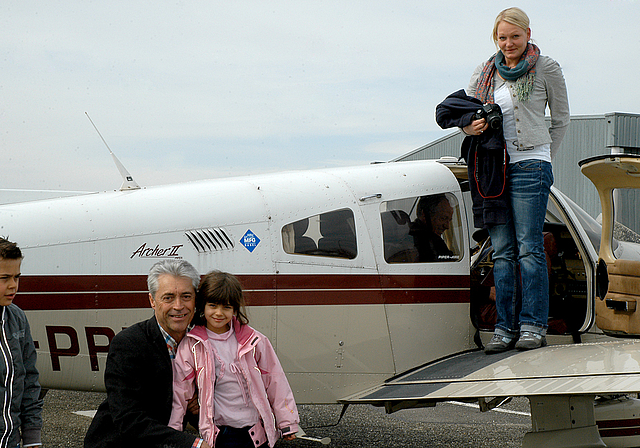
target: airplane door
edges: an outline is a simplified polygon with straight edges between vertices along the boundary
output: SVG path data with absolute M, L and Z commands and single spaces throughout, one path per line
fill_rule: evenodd
M 469 250 L 465 209 L 459 191 L 447 191 L 440 185 L 434 184 L 438 189 L 423 186 L 422 190 L 394 197 L 386 196 L 376 203 L 366 207 L 367 223 L 370 227 L 372 245 L 375 249 L 396 368 L 400 372 L 422 363 L 471 348 L 471 324 L 469 318 Z
M 602 228 L 598 267 L 597 281 L 598 299 L 595 306 L 597 326 L 606 333 L 621 336 L 640 336 L 640 254 L 637 245 L 631 242 L 638 242 L 638 219 L 635 212 L 640 194 L 640 155 L 608 155 L 586 159 L 579 163 L 583 174 L 589 178 L 597 188 L 602 208 Z M 627 214 L 630 209 L 633 213 Z
M 595 269 L 600 236 L 598 223 L 576 204 L 559 190 L 552 186 L 549 198 L 544 227 L 545 254 L 547 258 L 550 291 L 549 296 L 550 305 L 548 334 L 576 336 L 589 330 L 593 325 L 595 317 L 594 310 Z

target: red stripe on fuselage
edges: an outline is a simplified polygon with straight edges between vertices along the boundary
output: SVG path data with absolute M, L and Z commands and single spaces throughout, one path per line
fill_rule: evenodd
M 611 429 L 599 430 L 600 436 L 604 438 L 623 437 L 627 437 L 636 436 L 640 435 L 640 428 L 620 428 L 616 429 Z
M 607 420 L 597 421 L 596 423 L 601 437 L 611 438 L 616 437 L 628 437 L 640 435 L 640 419 L 635 418 L 633 419 Z
M 469 276 L 413 275 L 365 275 L 349 274 L 327 275 L 280 275 L 238 275 L 246 292 L 247 304 L 251 306 L 304 305 L 409 304 L 424 303 L 469 303 Z M 47 310 L 149 308 L 149 303 L 145 275 L 114 275 L 110 276 L 25 276 L 21 278 L 20 291 L 15 301 L 23 310 Z
M 597 421 L 597 424 L 600 429 L 607 428 L 623 428 L 636 427 L 640 427 L 640 419 L 631 419 L 609 420 L 605 420 Z

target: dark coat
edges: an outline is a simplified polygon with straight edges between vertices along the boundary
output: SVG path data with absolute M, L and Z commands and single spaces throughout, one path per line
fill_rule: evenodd
M 451 261 L 457 260 L 442 238 L 433 232 L 430 224 L 427 224 L 417 219 L 410 224 L 410 229 L 409 233 L 414 239 L 414 244 L 418 252 L 418 262 Z
M 122 331 L 114 337 L 111 343 L 105 370 L 105 384 L 107 391 L 107 399 L 99 407 L 84 440 L 84 448 L 137 448 L 144 447 L 191 448 L 196 436 L 172 429 L 167 426 L 171 415 L 173 394 L 172 390 L 173 370 L 166 343 L 154 315 L 150 320 L 140 322 Z
M 506 185 L 506 171 L 508 164 L 508 157 L 502 127 L 496 130 L 489 128 L 482 134 L 478 136 L 467 136 L 462 143 L 461 156 L 466 160 L 473 203 L 474 224 L 476 228 L 486 228 L 506 222 L 507 212 L 510 206 Z M 477 111 L 482 105 L 481 101 L 467 95 L 464 90 L 460 90 L 450 95 L 436 107 L 436 120 L 439 126 L 444 129 L 455 127 L 463 128 L 472 122 Z

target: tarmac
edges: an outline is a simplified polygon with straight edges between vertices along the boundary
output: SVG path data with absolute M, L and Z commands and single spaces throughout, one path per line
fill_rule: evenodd
M 309 436 L 320 439 L 329 437 L 332 441 L 328 446 L 307 440 L 279 441 L 276 448 L 319 448 L 324 446 L 346 448 L 366 447 L 393 448 L 459 448 L 463 447 L 484 448 L 521 448 L 524 435 L 531 427 L 528 399 L 518 398 L 497 410 L 481 413 L 477 405 L 467 404 L 442 403 L 433 408 L 405 410 L 387 415 L 384 410 L 367 405 L 351 405 L 340 423 L 336 425 L 342 409 L 341 405 L 298 405 L 302 427 Z M 91 421 L 91 416 L 105 397 L 104 393 L 81 392 L 50 390 L 45 397 L 43 416 L 44 420 L 43 437 L 44 446 L 48 448 L 83 448 L 83 439 Z

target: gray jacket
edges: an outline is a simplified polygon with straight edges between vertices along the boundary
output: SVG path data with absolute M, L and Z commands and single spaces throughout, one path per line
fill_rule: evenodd
M 513 94 L 514 82 L 504 80 L 496 73 L 493 78 L 494 90 L 506 83 L 512 93 L 518 143 L 521 150 L 525 150 L 534 146 L 551 143 L 551 157 L 554 157 L 565 134 L 570 121 L 570 114 L 566 86 L 561 67 L 556 61 L 547 56 L 540 55 L 536 64 L 536 77 L 534 89 L 526 102 L 520 102 Z M 474 96 L 480 74 L 486 63 L 486 61 L 477 67 L 472 76 L 467 92 L 469 96 Z M 545 114 L 547 103 L 551 114 L 551 126 L 548 130 L 545 121 Z
M 22 438 L 23 445 L 36 444 L 41 442 L 41 435 L 42 421 L 41 415 L 43 402 L 40 398 L 40 386 L 38 380 L 39 375 L 35 365 L 37 357 L 28 322 L 24 312 L 14 304 L 6 306 L 1 306 L 0 355 L 6 362 L 0 362 L 0 389 L 4 389 L 0 395 L 0 447 L 16 446 Z

